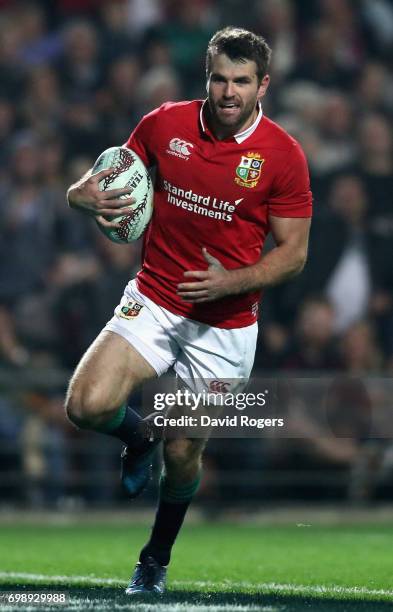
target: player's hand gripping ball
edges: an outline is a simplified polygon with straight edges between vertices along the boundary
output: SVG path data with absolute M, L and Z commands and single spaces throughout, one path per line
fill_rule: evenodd
M 112 241 L 118 243 L 128 243 L 136 240 L 142 236 L 151 218 L 153 210 L 153 198 L 154 190 L 149 173 L 139 156 L 133 151 L 125 147 L 110 147 L 100 155 L 94 164 L 92 174 L 110 168 L 114 168 L 113 172 L 100 181 L 99 186 L 100 190 L 105 191 L 109 189 L 130 188 L 130 193 L 122 195 L 120 199 L 135 198 L 135 202 L 131 206 L 127 203 L 127 214 L 109 219 L 120 225 L 116 228 L 106 227 L 98 223 L 100 230 Z

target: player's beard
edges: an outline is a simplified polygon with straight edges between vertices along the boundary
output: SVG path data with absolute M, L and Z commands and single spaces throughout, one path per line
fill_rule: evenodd
M 215 102 L 210 98 L 208 98 L 209 108 L 213 125 L 220 129 L 227 130 L 235 134 L 246 124 L 247 124 L 252 117 L 256 108 L 257 100 L 252 100 L 242 107 L 242 102 L 234 101 L 237 106 L 235 112 L 226 114 L 220 105 L 224 102 L 222 100 Z

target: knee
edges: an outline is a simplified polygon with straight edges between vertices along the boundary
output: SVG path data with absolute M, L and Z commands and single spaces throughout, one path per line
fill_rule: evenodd
M 193 440 L 187 439 L 181 439 L 179 440 L 170 440 L 165 444 L 164 455 L 166 465 L 170 467 L 182 467 L 199 460 L 201 454 Z
M 94 388 L 85 389 L 71 385 L 66 397 L 65 404 L 65 412 L 70 421 L 79 427 L 84 428 L 89 428 L 90 426 L 99 425 L 101 421 L 107 419 L 116 407 L 112 407 L 109 401 L 105 399 L 105 394 L 102 393 L 100 389 Z

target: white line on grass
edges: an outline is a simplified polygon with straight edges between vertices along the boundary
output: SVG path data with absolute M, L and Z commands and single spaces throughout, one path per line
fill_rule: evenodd
M 123 604 L 101 597 L 94 599 L 90 596 L 86 599 L 72 598 L 66 605 L 67 612 L 79 612 L 82 610 L 105 612 L 120 612 L 133 610 L 133 612 L 283 612 L 283 607 L 270 606 L 231 604 L 216 604 L 218 605 L 194 604 L 189 602 L 164 604 L 157 601 L 153 604 L 137 602 L 131 603 L 132 599 L 128 603 Z M 20 612 L 37 612 L 37 606 L 25 606 L 21 608 L 5 604 L 3 607 L 0 603 L 0 612 L 9 612 L 11 609 Z M 54 607 L 49 605 L 39 609 L 53 612 Z
M 171 602 L 167 604 L 156 601 L 154 604 L 150 603 L 134 602 L 131 604 L 132 599 L 128 602 L 123 604 L 101 597 L 94 599 L 90 595 L 87 599 L 73 598 L 66 604 L 66 612 L 79 612 L 82 610 L 91 610 L 103 612 L 117 612 L 134 610 L 132 612 L 283 612 L 283 608 L 269 605 L 264 606 L 258 605 L 226 604 L 216 604 L 212 605 L 200 604 L 194 604 L 190 602 L 178 603 Z M 0 612 L 9 612 L 11 609 L 20 612 L 37 612 L 37 607 L 25 605 L 21 608 L 5 604 L 3 607 L 0 603 Z M 54 607 L 49 605 L 39 609 L 53 612 Z
M 183 588 L 211 588 L 215 590 L 220 589 L 227 592 L 237 588 L 246 589 L 256 589 L 262 592 L 289 592 L 307 595 L 313 594 L 322 595 L 353 595 L 377 597 L 385 597 L 393 599 L 393 590 L 379 589 L 370 589 L 366 587 L 356 587 L 288 584 L 270 582 L 270 583 L 235 582 L 228 580 L 220 582 L 206 581 L 175 581 L 170 582 L 172 586 Z M 0 572 L 0 581 L 4 581 L 8 579 L 33 581 L 39 583 L 49 583 L 69 585 L 74 584 L 78 585 L 82 583 L 92 586 L 125 586 L 128 582 L 119 578 L 102 578 L 91 575 L 84 576 L 74 575 L 51 575 L 17 572 Z
M 137 612 L 283 612 L 284 609 L 271 606 L 245 606 L 233 604 L 213 605 L 214 606 L 205 605 L 172 603 L 168 604 L 158 603 L 153 604 L 134 603 L 130 608 L 130 603 L 120 604 L 114 602 L 96 601 L 76 600 L 78 601 L 68 603 L 66 608 L 67 612 L 79 612 L 82 610 L 94 610 L 94 612 L 122 612 L 122 610 Z M 21 608 L 16 608 L 13 605 L 12 610 L 16 612 L 37 612 L 37 606 L 29 606 Z M 8 612 L 12 609 L 8 605 L 2 606 L 0 605 L 0 612 Z M 41 611 L 53 612 L 53 605 L 50 607 L 40 608 Z
M 124 610 L 136 612 L 283 612 L 283 607 L 271 606 L 232 604 L 216 604 L 212 605 L 202 604 L 194 604 L 189 602 L 179 603 L 173 603 L 165 604 L 158 601 L 152 604 L 138 602 L 132 604 L 132 608 L 130 608 L 131 598 L 130 603 L 122 604 L 116 603 L 112 600 L 107 602 L 101 600 L 99 610 L 110 610 L 110 612 Z M 82 600 L 78 600 L 70 607 L 66 610 L 74 610 L 78 612 L 82 609 L 91 609 L 86 607 L 86 602 Z M 92 609 L 96 610 L 96 603 Z M 31 612 L 37 612 L 36 610 Z
M 224 589 L 232 588 L 257 589 L 263 591 L 282 591 L 308 595 L 311 593 L 329 595 L 335 594 L 344 595 L 363 595 L 376 596 L 393 597 L 393 590 L 377 589 L 369 589 L 366 587 L 354 587 L 315 585 L 305 585 L 276 583 L 272 582 L 268 583 L 255 583 L 243 581 L 238 582 L 226 581 L 221 582 L 199 581 L 172 581 L 171 584 L 183 587 L 188 586 L 210 588 L 220 588 Z
M 85 576 L 73 575 L 68 576 L 64 575 L 50 575 L 29 573 L 17 572 L 0 572 L 0 580 L 5 580 L 5 579 L 34 581 L 40 583 L 74 584 L 86 583 L 90 586 L 124 586 L 128 583 L 125 580 L 116 578 L 103 578 L 95 577 L 93 574 Z

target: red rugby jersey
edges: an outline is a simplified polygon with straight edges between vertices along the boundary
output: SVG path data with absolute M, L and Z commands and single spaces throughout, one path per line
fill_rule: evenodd
M 208 266 L 202 254 L 203 246 L 229 270 L 257 263 L 269 228 L 269 215 L 284 217 L 310 217 L 312 210 L 312 201 L 306 160 L 299 144 L 280 127 L 260 113 L 252 127 L 235 136 L 219 142 L 204 123 L 202 101 L 166 103 L 143 118 L 127 140 L 127 146 L 137 152 L 147 166 L 157 166 L 153 216 L 145 237 L 142 268 L 136 278 L 141 292 L 171 312 L 220 328 L 236 328 L 250 325 L 257 320 L 260 292 L 231 296 L 212 302 L 197 304 L 186 303 L 176 295 L 177 285 L 185 280 L 183 275 L 186 270 L 205 270 Z

